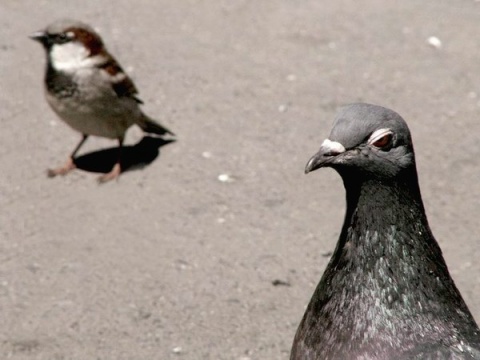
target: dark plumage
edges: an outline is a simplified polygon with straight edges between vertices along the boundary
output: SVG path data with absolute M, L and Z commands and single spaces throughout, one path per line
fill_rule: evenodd
M 353 104 L 343 108 L 337 117 L 330 135 L 306 166 L 306 173 L 322 167 L 332 167 L 341 175 L 346 191 L 347 208 L 344 224 L 334 253 L 315 291 L 297 331 L 292 347 L 291 360 L 342 359 L 480 359 L 480 331 L 450 275 L 440 249 L 428 225 L 418 183 L 413 146 L 409 130 L 404 120 L 394 111 L 378 106 L 366 104 Z

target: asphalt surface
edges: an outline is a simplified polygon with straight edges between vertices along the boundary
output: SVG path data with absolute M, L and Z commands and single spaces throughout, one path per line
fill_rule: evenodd
M 8 0 L 0 3 L 0 145 L 0 324 L 0 359 L 232 359 L 236 360 L 287 359 L 294 333 L 336 242 L 344 214 L 344 192 L 340 177 L 329 169 L 304 176 L 304 165 L 328 134 L 338 106 L 361 100 L 395 109 L 407 120 L 413 134 L 422 193 L 430 223 L 458 286 L 476 319 L 480 321 L 480 258 L 478 222 L 480 211 L 480 87 L 479 54 L 480 2 L 440 0 L 389 2 L 379 0 L 359 1 L 189 0 L 175 1 L 67 1 Z M 44 52 L 27 35 L 64 16 L 79 19 L 96 27 L 109 49 L 133 78 L 145 103 L 144 111 L 179 135 L 176 143 L 164 144 L 145 138 L 137 127 L 126 134 L 133 166 L 116 181 L 99 186 L 95 181 L 116 141 L 91 138 L 82 151 L 82 168 L 63 178 L 47 179 L 46 168 L 62 164 L 80 137 L 54 116 L 43 98 Z

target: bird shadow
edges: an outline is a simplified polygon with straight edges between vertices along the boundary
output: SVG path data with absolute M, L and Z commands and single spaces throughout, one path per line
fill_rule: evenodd
M 160 154 L 160 148 L 177 140 L 173 139 L 165 139 L 148 136 L 144 136 L 136 145 L 123 146 L 121 156 L 121 163 L 122 173 L 128 171 L 141 169 L 152 163 Z M 85 171 L 99 173 L 107 173 L 111 171 L 118 159 L 118 147 L 114 147 L 93 152 L 76 157 L 74 161 L 77 168 Z

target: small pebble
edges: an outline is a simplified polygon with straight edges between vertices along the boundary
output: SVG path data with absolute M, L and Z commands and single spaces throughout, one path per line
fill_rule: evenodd
M 178 347 L 173 348 L 172 351 L 173 353 L 178 354 L 182 352 L 182 348 L 178 346 Z
M 203 157 L 208 159 L 212 157 L 212 153 L 208 151 L 204 151 L 203 153 L 202 151 L 202 157 Z
M 427 43 L 431 46 L 437 49 L 441 48 L 442 47 L 442 43 L 440 39 L 438 37 L 434 36 L 430 36 L 427 40 Z
M 296 75 L 292 74 L 290 74 L 286 77 L 287 81 L 291 81 L 292 82 L 297 80 L 297 79 Z
M 232 182 L 233 180 L 229 174 L 221 174 L 219 175 L 218 176 L 218 180 L 221 182 Z
M 287 105 L 283 104 L 278 107 L 278 111 L 282 113 L 286 112 L 288 109 Z
M 288 287 L 292 285 L 287 281 L 278 279 L 276 279 L 272 281 L 272 285 L 277 286 L 288 286 Z

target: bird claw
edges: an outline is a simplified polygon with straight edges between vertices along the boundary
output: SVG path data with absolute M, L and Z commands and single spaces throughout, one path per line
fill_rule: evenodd
M 53 169 L 48 169 L 47 172 L 47 177 L 52 178 L 58 175 L 64 176 L 68 173 L 76 168 L 76 166 L 73 160 L 73 159 L 70 158 L 62 167 L 60 167 Z
M 121 172 L 121 168 L 119 163 L 116 163 L 110 172 L 99 177 L 98 179 L 98 183 L 100 184 L 105 183 L 114 179 L 118 178 Z

